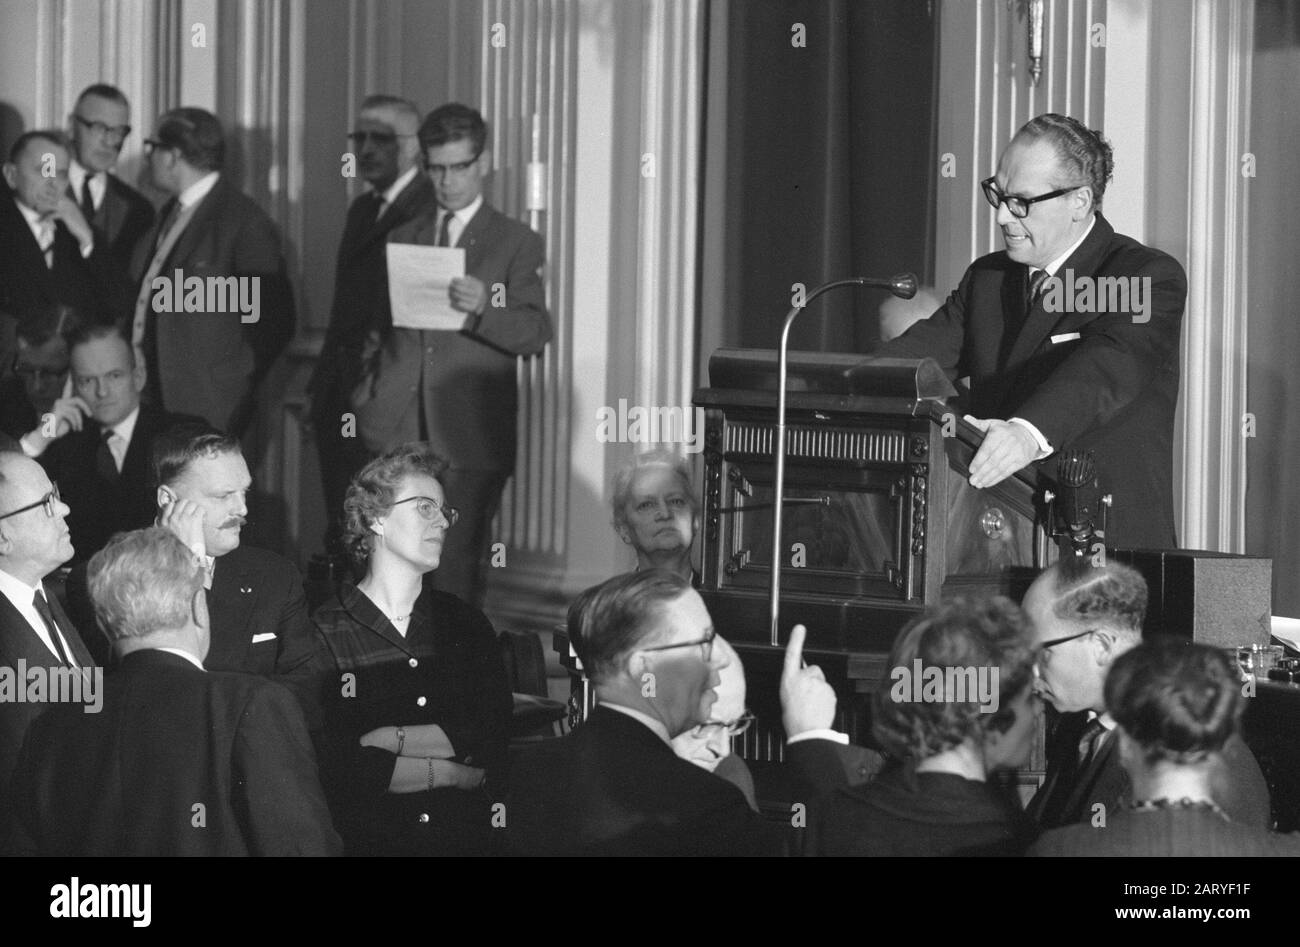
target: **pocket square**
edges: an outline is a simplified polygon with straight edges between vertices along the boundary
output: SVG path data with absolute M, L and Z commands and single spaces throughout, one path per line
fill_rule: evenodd
M 1051 340 L 1052 344 L 1060 344 L 1066 342 L 1080 339 L 1082 335 L 1078 332 L 1070 332 L 1051 336 Z
M 255 634 L 252 639 L 252 643 L 255 644 L 273 640 L 278 636 L 273 632 L 267 632 L 263 633 Z

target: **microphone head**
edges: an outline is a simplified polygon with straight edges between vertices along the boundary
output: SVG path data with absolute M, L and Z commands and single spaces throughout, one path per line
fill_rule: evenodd
M 1080 487 L 1091 483 L 1095 477 L 1095 461 L 1093 452 L 1076 448 L 1063 452 L 1058 461 L 1058 481 L 1061 485 L 1071 487 Z
M 890 290 L 894 295 L 904 299 L 911 299 L 916 295 L 918 288 L 917 276 L 913 273 L 906 273 L 893 276 L 890 281 Z

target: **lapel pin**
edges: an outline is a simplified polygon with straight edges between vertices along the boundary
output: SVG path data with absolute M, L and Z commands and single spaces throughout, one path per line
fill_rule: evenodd
M 241 593 L 248 594 L 252 592 L 252 588 L 247 586 L 241 586 L 240 589 Z

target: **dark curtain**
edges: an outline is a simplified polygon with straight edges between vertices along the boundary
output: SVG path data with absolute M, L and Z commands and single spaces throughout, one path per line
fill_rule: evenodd
M 1300 218 L 1296 214 L 1296 156 L 1300 151 L 1300 124 L 1295 115 L 1295 94 L 1300 85 L 1300 9 L 1287 0 L 1259 0 L 1256 5 L 1255 38 L 1251 92 L 1251 150 L 1256 160 L 1256 176 L 1247 181 L 1249 208 L 1248 263 L 1248 409 L 1256 424 L 1252 433 L 1243 418 L 1247 461 L 1246 552 L 1273 558 L 1273 613 L 1300 617 L 1300 490 L 1295 485 L 1300 462 L 1300 381 L 1295 368 L 1300 345 L 1300 322 L 1296 317 L 1296 301 L 1300 296 L 1300 269 L 1295 265 L 1300 241 Z
M 801 0 L 782 2 L 743 0 L 729 5 L 725 304 L 723 313 L 704 314 L 724 321 L 723 344 L 774 349 L 795 282 L 812 289 L 823 282 L 855 275 L 881 276 L 911 270 L 924 282 L 932 282 L 934 199 L 938 160 L 934 147 L 934 78 L 937 26 L 931 4 L 914 0 Z M 884 297 L 881 290 L 837 289 L 813 303 L 792 329 L 791 348 L 818 351 L 867 351 L 879 338 L 877 310 Z M 795 24 L 804 24 L 806 46 L 793 45 Z

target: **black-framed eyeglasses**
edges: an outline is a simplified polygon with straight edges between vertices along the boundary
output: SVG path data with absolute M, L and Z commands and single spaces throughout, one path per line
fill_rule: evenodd
M 119 144 L 129 135 L 132 129 L 131 125 L 110 126 L 98 121 L 90 121 L 74 113 L 73 117 L 82 126 L 97 136 Z
M 158 150 L 166 150 L 175 147 L 168 145 L 164 142 L 155 138 L 146 138 L 143 143 L 147 153 L 151 154 Z
M 447 165 L 427 163 L 426 170 L 431 176 L 444 176 L 448 174 L 460 175 L 469 171 L 479 159 L 482 154 L 481 148 L 473 157 L 465 161 Z
M 993 208 L 997 209 L 1001 203 L 1005 202 L 1010 213 L 1015 217 L 1021 219 L 1025 218 L 1029 212 L 1029 205 L 1055 198 L 1085 186 L 1080 184 L 1059 189 L 1034 197 L 1026 197 L 1005 194 L 997 187 L 995 175 L 981 182 L 981 187 L 986 199 Z
M 417 136 L 413 134 L 399 134 L 394 132 L 372 131 L 354 131 L 347 134 L 348 140 L 358 147 L 364 147 L 369 140 L 380 146 L 391 146 L 400 138 L 411 138 Z
M 756 722 L 756 716 L 752 713 L 747 711 L 733 721 L 725 721 L 709 720 L 694 727 L 696 737 L 703 737 L 706 730 L 713 729 L 725 731 L 730 738 L 738 737 L 747 731 Z
M 414 496 L 394 501 L 393 506 L 414 501 L 417 514 L 422 518 L 428 521 L 433 521 L 437 512 L 441 512 L 449 526 L 455 525 L 459 518 L 459 510 L 425 496 Z
M 1050 640 L 1041 644 L 1038 648 L 1040 655 L 1057 646 L 1082 637 L 1095 633 L 1097 629 L 1090 629 L 1078 633 Z
M 47 517 L 51 518 L 55 517 L 55 507 L 61 500 L 57 483 L 52 484 L 52 490 L 39 500 L 33 503 L 0 516 L 0 521 L 43 506 Z
M 643 648 L 637 650 L 649 652 L 663 651 L 698 646 L 702 646 L 703 659 L 707 661 L 711 658 L 713 643 L 717 636 L 716 632 L 711 628 L 705 638 L 680 643 Z

